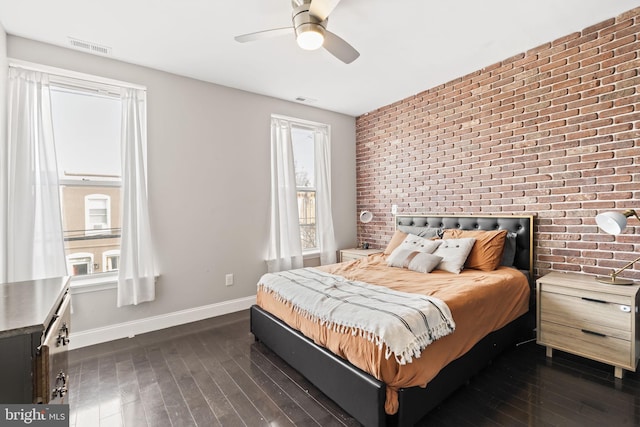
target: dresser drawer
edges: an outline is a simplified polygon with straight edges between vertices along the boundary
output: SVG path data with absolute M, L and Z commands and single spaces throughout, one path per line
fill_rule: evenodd
M 553 323 L 541 321 L 540 341 L 552 347 L 606 363 L 623 367 L 628 369 L 635 370 L 635 367 L 631 359 L 631 342 L 629 341 L 606 335 L 600 335 L 592 331 L 579 329 Z
M 62 404 L 68 401 L 67 396 L 69 387 L 68 380 L 68 351 L 70 318 L 71 314 L 70 309 L 71 294 L 66 294 L 57 312 L 51 325 L 47 328 L 45 336 L 36 358 L 35 381 L 36 396 L 34 400 L 39 403 Z
M 612 336 L 629 341 L 631 340 L 632 323 L 635 317 L 631 306 L 607 301 L 603 298 L 579 297 L 547 292 L 540 292 L 540 320 L 568 326 L 578 329 L 584 329 Z

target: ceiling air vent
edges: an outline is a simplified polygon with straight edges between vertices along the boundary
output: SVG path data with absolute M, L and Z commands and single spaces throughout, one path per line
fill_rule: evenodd
M 85 51 L 90 53 L 102 55 L 106 55 L 110 56 L 112 53 L 112 48 L 107 46 L 100 45 L 95 43 L 73 38 L 69 37 L 69 42 L 72 47 L 76 49 Z
M 305 103 L 312 103 L 317 101 L 317 99 L 310 98 L 301 96 L 297 96 L 295 99 L 295 101 Z

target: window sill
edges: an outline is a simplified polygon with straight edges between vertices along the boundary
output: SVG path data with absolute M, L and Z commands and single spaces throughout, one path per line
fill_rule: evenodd
M 318 250 L 311 250 L 309 251 L 304 251 L 303 254 L 303 259 L 310 259 L 319 258 L 320 256 L 320 251 Z
M 71 294 L 77 294 L 107 290 L 116 289 L 117 287 L 117 273 L 105 273 L 103 274 L 96 274 L 89 277 L 75 276 L 71 278 L 71 285 L 70 283 Z
M 71 276 L 70 290 L 72 295 L 77 294 L 93 292 L 116 289 L 117 287 L 117 272 L 107 273 L 94 274 L 88 277 L 80 276 Z M 160 276 L 156 274 L 154 281 L 157 283 Z

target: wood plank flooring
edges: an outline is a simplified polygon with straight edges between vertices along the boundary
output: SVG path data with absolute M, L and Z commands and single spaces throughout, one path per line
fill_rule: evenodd
M 165 330 L 76 350 L 70 351 L 70 426 L 77 427 L 235 426 L 355 426 L 360 425 L 263 345 L 254 341 L 249 329 L 248 310 Z M 614 379 L 612 367 L 556 351 L 552 360 L 546 358 L 542 347 L 530 342 L 506 352 L 422 420 L 420 426 L 640 426 L 640 374 L 627 372 L 624 380 Z

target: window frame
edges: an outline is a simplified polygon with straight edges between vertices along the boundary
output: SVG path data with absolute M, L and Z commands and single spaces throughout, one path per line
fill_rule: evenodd
M 116 100 L 120 103 L 122 86 L 115 86 L 101 81 L 99 77 L 93 76 L 77 79 L 79 78 L 56 75 L 51 75 L 49 81 L 51 90 L 65 92 L 80 96 L 101 97 Z M 63 192 L 63 187 L 94 187 L 98 192 L 100 188 L 121 188 L 122 177 L 114 175 L 97 175 L 90 173 L 68 173 L 64 171 L 58 171 L 58 182 L 62 198 Z M 71 286 L 93 283 L 100 285 L 111 283 L 115 287 L 118 270 L 105 271 L 95 271 L 95 257 L 92 256 L 93 262 L 91 266 L 91 272 L 85 275 L 73 275 L 71 270 L 67 272 L 71 278 Z M 93 235 L 97 239 L 106 234 L 98 230 L 93 231 L 87 228 L 89 223 L 87 202 L 89 198 L 99 196 L 111 202 L 111 196 L 95 192 L 83 197 L 84 236 L 90 239 Z M 107 228 L 102 230 L 110 231 L 112 223 L 111 218 L 111 203 L 107 203 Z M 61 198 L 61 207 L 64 218 L 64 202 Z M 146 148 L 144 152 L 146 162 Z M 120 127 L 118 134 L 122 133 Z M 53 108 L 51 113 L 55 114 Z

